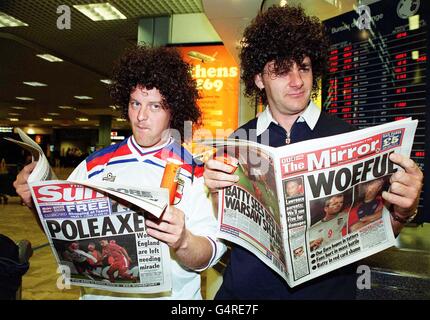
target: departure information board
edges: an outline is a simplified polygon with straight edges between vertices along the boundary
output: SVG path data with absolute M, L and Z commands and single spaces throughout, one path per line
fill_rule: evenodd
M 430 10 L 428 1 L 410 0 L 384 0 L 368 6 L 364 6 L 356 10 L 325 21 L 324 22 L 332 43 L 328 60 L 329 68 L 327 76 L 323 80 L 322 107 L 326 112 L 334 114 L 359 128 L 363 128 L 409 117 L 419 120 L 411 156 L 418 163 L 422 170 L 430 170 L 428 155 L 429 147 L 425 145 L 430 132 L 426 124 L 428 120 L 427 109 L 430 101 L 428 91 L 429 85 L 427 80 L 429 75 L 428 60 L 429 34 L 428 29 Z M 425 183 L 425 191 L 422 195 L 420 205 L 421 214 L 418 220 L 430 222 L 430 206 L 426 204 L 424 194 L 430 197 L 428 183 Z

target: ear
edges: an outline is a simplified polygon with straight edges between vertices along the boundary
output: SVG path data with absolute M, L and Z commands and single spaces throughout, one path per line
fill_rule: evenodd
M 254 81 L 255 85 L 261 90 L 264 89 L 264 85 L 263 80 L 261 73 L 260 73 L 256 75 L 255 74 Z

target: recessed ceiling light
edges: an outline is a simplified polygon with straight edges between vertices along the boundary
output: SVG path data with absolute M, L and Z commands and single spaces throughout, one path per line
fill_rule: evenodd
M 63 60 L 57 57 L 50 54 L 37 54 L 38 57 L 48 61 L 51 62 L 62 62 Z
M 25 110 L 28 108 L 24 107 L 18 106 L 15 106 L 11 107 L 12 109 L 19 110 Z
M 20 120 L 17 118 L 8 118 L 8 120 L 13 122 L 17 122 Z
M 16 97 L 16 99 L 26 101 L 31 101 L 36 99 L 29 97 L 28 97 Z
M 37 82 L 23 82 L 23 84 L 24 84 L 35 87 L 44 87 L 48 85 L 43 83 Z
M 117 110 L 121 108 L 119 106 L 111 105 L 108 107 L 114 110 Z
M 66 110 L 67 109 L 74 109 L 74 107 L 68 106 L 58 106 L 58 108 Z
M 54 120 L 51 118 L 41 118 L 42 120 L 46 122 L 50 122 Z
M 60 114 L 59 113 L 51 112 L 52 113 L 47 113 L 48 115 L 53 116 L 59 116 Z
M 127 19 L 127 17 L 123 14 L 116 8 L 109 3 L 92 3 L 94 4 L 78 5 L 72 6 L 89 18 L 94 21 L 110 20 Z
M 122 118 L 116 118 L 115 120 L 118 122 L 123 122 L 128 121 L 126 119 Z
M 103 84 L 104 83 L 109 85 L 113 83 L 113 81 L 109 79 L 102 79 L 100 80 Z
M 92 97 L 88 96 L 73 96 L 77 99 L 83 100 L 87 100 L 94 99 Z
M 79 121 L 84 122 L 89 121 L 89 119 L 87 118 L 75 118 Z
M 23 26 L 27 26 L 29 25 L 5 13 L 0 11 L 0 27 L 14 27 Z

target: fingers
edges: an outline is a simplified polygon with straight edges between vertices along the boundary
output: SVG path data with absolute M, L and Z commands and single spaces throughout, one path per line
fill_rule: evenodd
M 219 160 L 213 159 L 208 160 L 205 164 L 205 169 L 220 171 L 227 173 L 231 173 L 235 170 L 235 166 L 231 165 L 233 164 L 237 164 L 238 160 L 232 157 L 227 158 L 231 164 L 228 164 Z
M 204 177 L 206 186 L 213 191 L 230 186 L 239 181 L 239 176 L 232 174 L 230 174 L 231 170 L 231 166 L 216 160 L 212 159 L 205 163 L 205 168 L 203 176 Z
M 397 164 L 402 167 L 405 171 L 407 173 L 412 175 L 418 179 L 422 180 L 423 176 L 422 172 L 415 162 L 411 159 L 403 155 L 392 153 L 390 156 L 390 160 L 396 164 Z
M 422 185 L 422 174 L 413 174 L 409 173 L 406 171 L 400 170 L 393 174 L 390 178 L 390 183 L 392 186 L 396 184 L 398 185 L 395 187 L 397 191 L 401 191 L 399 185 L 403 185 L 412 188 L 417 189 L 421 189 Z
M 13 183 L 14 188 L 16 189 L 16 193 L 20 196 L 24 204 L 29 207 L 32 207 L 32 199 L 30 189 L 27 182 L 29 177 L 31 173 L 34 169 L 37 163 L 38 162 L 32 162 L 32 163 L 24 167 L 17 176 L 16 179 Z
M 388 192 L 384 191 L 382 194 L 383 199 L 385 200 L 404 211 L 413 211 L 413 210 L 417 203 L 417 198 L 413 197 L 406 197 Z
M 184 213 L 180 210 L 174 207 L 170 206 L 160 218 L 156 220 L 146 219 L 145 222 L 147 230 L 148 235 L 157 239 L 164 242 L 170 246 L 174 248 L 178 248 L 181 244 L 185 235 L 186 230 L 185 225 L 185 218 Z
M 423 173 L 414 161 L 407 157 L 402 155 L 394 153 L 390 155 L 390 160 L 402 168 L 392 175 L 390 179 L 390 188 L 388 192 L 384 191 L 381 196 L 387 201 L 395 206 L 395 211 L 406 212 L 415 210 L 418 203 L 423 183 Z

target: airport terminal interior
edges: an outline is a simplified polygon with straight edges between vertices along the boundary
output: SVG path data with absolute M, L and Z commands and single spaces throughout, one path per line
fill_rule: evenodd
M 23 276 L 17 299 L 30 300 L 78 300 L 81 293 L 79 286 L 65 287 L 52 245 L 39 225 L 38 219 L 22 202 L 12 184 L 21 169 L 32 161 L 31 152 L 3 138 L 21 139 L 19 129 L 40 145 L 58 180 L 65 180 L 79 163 L 94 152 L 104 147 L 124 141 L 131 133 L 128 121 L 122 115 L 120 107 L 113 104 L 108 92 L 114 63 L 126 48 L 142 42 L 150 46 L 167 46 L 177 48 L 184 60 L 193 66 L 192 72 L 202 98 L 199 102 L 203 125 L 202 137 L 223 132 L 219 138 L 225 138 L 235 129 L 253 118 L 265 108 L 261 102 L 246 97 L 241 79 L 239 54 L 243 30 L 258 13 L 274 5 L 301 5 L 307 14 L 318 17 L 325 25 L 331 42 L 327 73 L 322 77 L 320 93 L 315 101 L 318 107 L 362 129 L 410 117 L 419 121 L 410 155 L 424 173 L 424 184 L 416 218 L 408 222 L 391 247 L 361 260 L 357 263 L 371 269 L 371 286 L 358 291 L 357 300 L 409 299 L 430 300 L 430 194 L 428 176 L 430 126 L 425 125 L 430 119 L 426 109 L 430 102 L 428 77 L 430 69 L 427 57 L 429 53 L 430 4 L 426 1 L 411 0 L 143 0 L 1 0 L 0 6 L 0 233 L 29 249 L 23 240 L 31 242 L 30 268 Z M 213 299 L 223 280 L 222 275 L 229 258 L 227 254 L 216 266 L 202 272 L 202 295 L 204 299 Z

